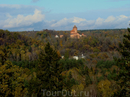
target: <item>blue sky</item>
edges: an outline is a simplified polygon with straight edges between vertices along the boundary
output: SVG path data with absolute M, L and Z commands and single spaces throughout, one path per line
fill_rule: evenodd
M 7 29 L 11 31 L 34 30 L 50 29 L 59 30 L 71 30 L 74 25 L 76 25 L 77 26 L 79 30 L 98 29 L 110 29 L 121 28 L 125 28 L 129 27 L 130 19 L 130 0 L 0 0 L 0 29 Z

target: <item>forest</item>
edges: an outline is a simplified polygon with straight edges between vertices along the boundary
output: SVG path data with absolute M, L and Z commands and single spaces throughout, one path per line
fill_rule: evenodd
M 78 30 L 78 33 L 86 35 L 86 37 L 82 37 L 78 39 L 76 38 L 70 38 L 70 31 L 58 31 L 45 29 L 40 31 L 30 31 L 12 32 L 5 30 L 0 29 L 0 97 L 71 97 L 78 97 L 76 96 L 83 97 L 130 97 L 130 28 L 125 29 L 120 29 L 86 30 Z M 63 38 L 56 38 L 55 35 L 63 35 Z M 74 59 L 73 56 L 78 56 L 78 60 Z M 63 91 L 58 93 L 57 91 Z

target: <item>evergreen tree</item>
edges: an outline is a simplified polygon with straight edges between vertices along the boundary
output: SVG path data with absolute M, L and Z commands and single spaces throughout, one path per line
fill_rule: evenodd
M 89 84 L 93 84 L 92 83 L 91 79 L 89 75 L 86 75 L 85 82 L 87 87 Z
M 120 88 L 116 94 L 115 92 L 115 96 L 118 97 L 116 96 L 121 97 L 130 97 L 130 28 L 128 28 L 128 30 L 129 34 L 125 35 L 124 34 L 123 44 L 121 44 L 120 42 L 118 51 L 122 54 L 122 58 L 118 59 L 116 59 L 117 63 L 117 65 L 118 65 L 120 69 L 119 74 L 116 79 L 120 87 Z
M 70 80 L 72 78 L 72 74 L 70 70 L 69 74 L 68 78 L 69 77 Z
M 39 56 L 39 63 L 37 69 L 37 76 L 40 80 L 42 84 L 40 87 L 42 89 L 46 89 L 44 90 L 53 92 L 57 91 L 62 91 L 63 87 L 62 79 L 63 79 L 61 74 L 62 70 L 62 66 L 59 63 L 60 58 L 61 58 L 60 54 L 59 54 L 54 50 L 51 48 L 49 43 L 47 43 L 47 45 L 45 47 L 45 52 L 42 51 Z

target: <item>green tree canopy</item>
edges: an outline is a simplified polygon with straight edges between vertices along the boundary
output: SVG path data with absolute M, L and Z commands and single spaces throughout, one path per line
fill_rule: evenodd
M 49 91 L 62 91 L 63 87 L 62 78 L 61 71 L 62 73 L 62 67 L 59 63 L 58 61 L 59 61 L 61 57 L 60 54 L 51 48 L 50 44 L 48 42 L 45 47 L 45 51 L 41 51 L 40 55 L 39 56 L 39 63 L 37 69 L 37 76 L 40 80 L 42 84 L 41 87 L 41 89 L 45 89 Z
M 128 28 L 128 32 L 129 32 L 127 35 L 124 35 L 123 44 L 120 43 L 119 45 L 119 49 L 118 49 L 121 54 L 122 54 L 122 58 L 118 59 L 117 60 L 117 65 L 119 66 L 120 70 L 119 74 L 116 79 L 120 87 L 120 88 L 116 94 L 114 95 L 117 97 L 117 96 L 120 97 L 130 97 L 130 32 L 130 28 Z

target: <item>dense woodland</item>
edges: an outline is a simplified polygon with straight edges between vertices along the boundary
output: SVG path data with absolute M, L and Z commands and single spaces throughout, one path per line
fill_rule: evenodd
M 81 34 L 83 33 L 88 37 L 82 37 L 79 39 L 74 38 L 70 38 L 70 31 L 62 31 L 48 30 L 36 31 L 10 32 L 7 30 L 0 30 L 0 97 L 46 97 L 46 95 L 43 95 L 42 89 L 46 89 L 45 93 L 48 91 L 57 91 L 68 90 L 70 95 L 65 96 L 68 97 L 70 96 L 75 97 L 79 94 L 80 97 L 130 97 L 130 28 L 126 29 L 90 30 L 83 30 L 77 32 Z M 80 91 L 86 91 L 87 96 L 83 95 L 85 94 L 80 95 Z M 55 38 L 55 35 L 63 35 L 63 38 Z M 72 56 L 79 56 L 78 60 L 73 59 Z M 59 93 L 58 97 L 63 97 L 62 93 Z M 86 58 L 81 58 L 82 53 Z M 62 55 L 65 58 L 61 58 Z M 51 95 L 50 95 L 50 97 L 55 97 Z

